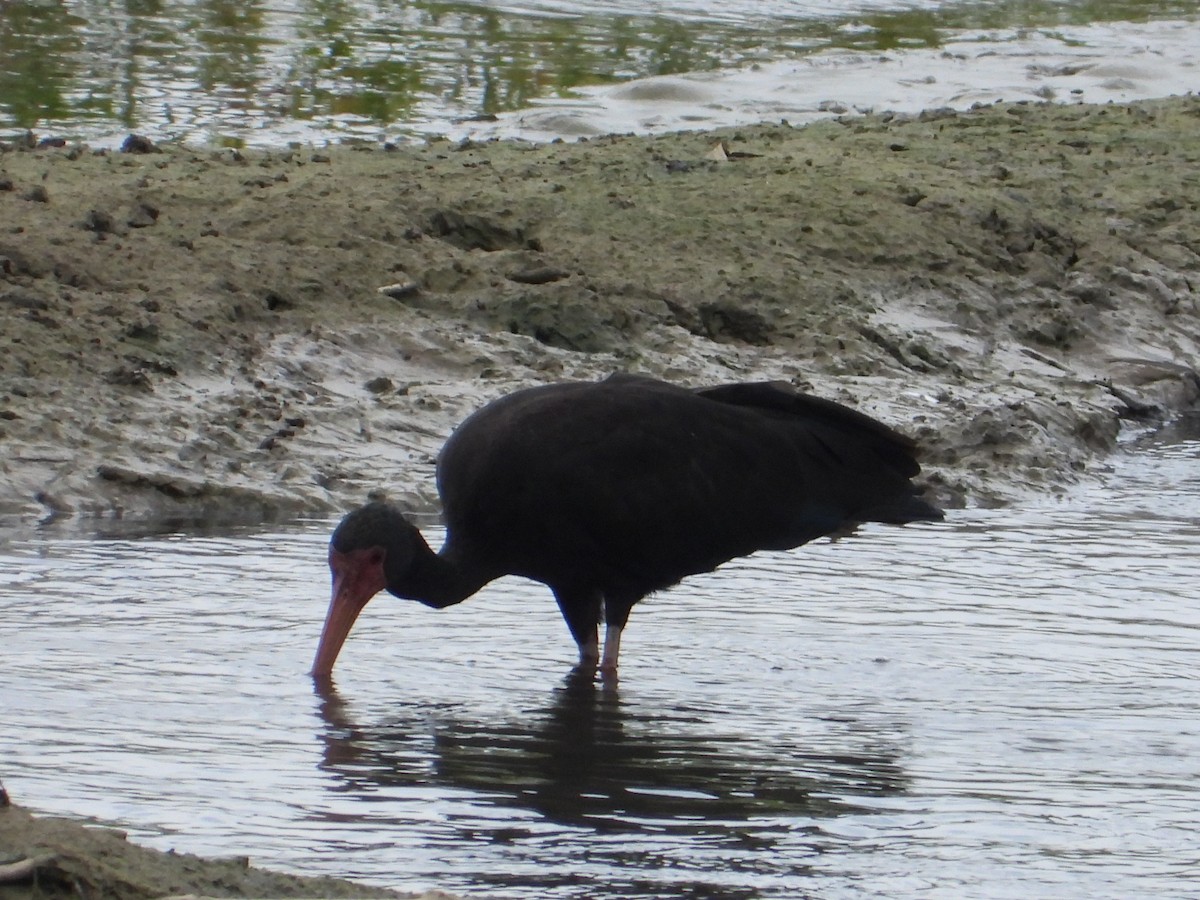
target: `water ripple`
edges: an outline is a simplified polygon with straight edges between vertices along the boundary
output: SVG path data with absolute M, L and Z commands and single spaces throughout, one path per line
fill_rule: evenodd
M 1200 574 L 1200 442 L 1161 446 L 1118 461 L 1108 484 L 1065 505 L 953 514 L 945 524 L 867 529 L 854 538 L 741 561 L 644 602 L 632 617 L 619 689 L 567 677 L 574 652 L 551 599 L 542 587 L 507 578 L 467 604 L 439 613 L 385 598 L 370 606 L 344 653 L 338 691 L 315 695 L 306 673 L 327 600 L 326 523 L 287 532 L 88 541 L 44 539 L 0 547 L 4 772 L 9 792 L 37 808 L 113 821 L 151 845 L 224 855 L 249 852 L 257 863 L 417 889 L 434 885 L 496 897 L 962 897 L 1185 897 L 1200 860 L 1200 691 L 1195 680 L 1200 620 L 1192 589 Z

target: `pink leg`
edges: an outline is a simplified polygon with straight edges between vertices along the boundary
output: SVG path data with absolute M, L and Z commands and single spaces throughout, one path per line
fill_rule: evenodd
M 591 639 L 585 643 L 579 644 L 579 665 L 582 667 L 595 668 L 600 657 L 597 635 L 593 632 Z
M 610 624 L 606 628 L 603 652 L 600 664 L 601 672 L 615 674 L 618 668 L 618 659 L 622 627 Z

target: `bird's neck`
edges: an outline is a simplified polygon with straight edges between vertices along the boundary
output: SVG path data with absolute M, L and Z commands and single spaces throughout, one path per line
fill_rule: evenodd
M 388 590 L 395 595 L 407 599 L 412 599 L 435 608 L 443 608 L 463 601 L 475 593 L 498 575 L 463 563 L 450 546 L 443 547 L 441 552 L 435 553 L 422 539 L 422 544 L 400 582 L 396 583 L 389 579 Z

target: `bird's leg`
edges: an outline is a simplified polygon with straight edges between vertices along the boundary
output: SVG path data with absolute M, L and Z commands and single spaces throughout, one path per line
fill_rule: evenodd
M 579 667 L 582 669 L 595 669 L 600 659 L 598 634 L 594 631 L 591 639 L 586 643 L 579 644 Z
M 603 673 L 610 674 L 615 674 L 617 670 L 620 642 L 622 627 L 610 624 L 606 626 L 603 654 L 600 661 L 600 668 Z
M 604 598 L 604 613 L 606 628 L 603 652 L 600 662 L 600 671 L 606 676 L 615 677 L 617 671 L 621 636 L 628 619 L 632 607 L 639 597 L 608 594 Z
M 599 649 L 598 626 L 602 598 L 600 592 L 593 590 L 574 590 L 565 588 L 551 587 L 564 619 L 579 648 L 580 660 L 579 664 L 581 668 L 595 668 L 600 657 Z

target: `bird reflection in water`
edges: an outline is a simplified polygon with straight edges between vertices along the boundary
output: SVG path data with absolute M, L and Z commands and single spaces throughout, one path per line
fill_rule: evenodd
M 379 798 L 380 789 L 441 788 L 471 794 L 480 805 L 516 808 L 556 824 L 595 831 L 699 834 L 744 845 L 771 845 L 771 828 L 795 830 L 799 819 L 821 819 L 869 810 L 855 800 L 905 793 L 909 781 L 899 763 L 900 750 L 894 738 L 880 738 L 878 724 L 841 718 L 831 747 L 827 728 L 823 747 L 805 748 L 803 735 L 766 741 L 752 735 L 715 733 L 710 711 L 666 710 L 648 703 L 626 708 L 615 685 L 596 684 L 591 672 L 576 670 L 556 689 L 545 708 L 518 716 L 489 718 L 467 716 L 459 709 L 400 706 L 383 722 L 356 721 L 352 708 L 328 683 L 318 689 L 325 747 L 322 768 L 337 777 L 335 790 Z

